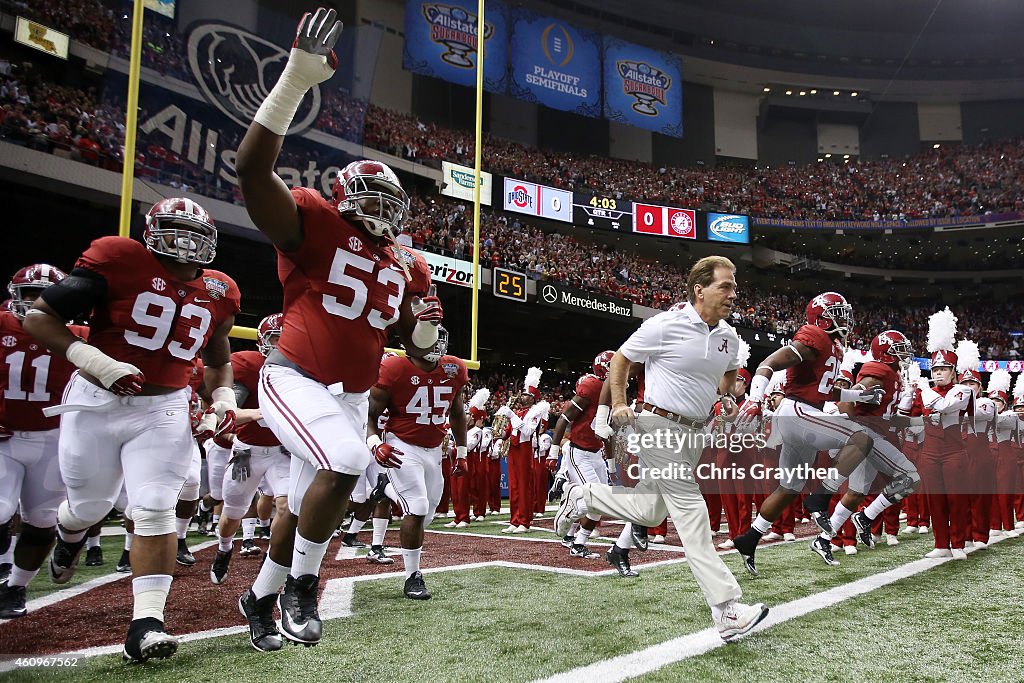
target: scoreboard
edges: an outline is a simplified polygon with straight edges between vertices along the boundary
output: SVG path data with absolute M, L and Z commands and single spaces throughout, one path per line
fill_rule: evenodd
M 590 227 L 599 229 L 632 232 L 633 222 L 633 202 L 605 195 L 588 195 L 578 192 L 573 192 L 573 221 L 575 225 Z

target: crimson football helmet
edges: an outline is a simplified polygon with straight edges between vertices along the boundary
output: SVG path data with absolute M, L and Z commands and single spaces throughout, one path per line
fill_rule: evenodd
M 808 325 L 818 327 L 830 333 L 836 333 L 844 340 L 853 327 L 852 307 L 842 295 L 834 292 L 825 292 L 814 297 L 808 304 L 806 308 L 806 319 Z
M 377 237 L 389 235 L 393 237 L 400 233 L 405 219 L 409 211 L 410 201 L 397 176 L 385 163 L 369 160 L 351 162 L 339 172 L 333 187 L 333 199 L 339 213 L 346 216 L 358 218 L 370 233 Z
M 592 366 L 594 375 L 603 380 L 606 378 L 610 369 L 610 364 L 615 352 L 610 350 L 600 352 L 595 358 Z
M 434 363 L 438 362 L 447 352 L 448 346 L 448 332 L 444 326 L 438 325 L 438 337 L 432 349 L 422 357 L 429 362 Z
M 148 248 L 154 253 L 172 258 L 181 263 L 192 263 L 202 265 L 208 265 L 213 261 L 216 253 L 217 230 L 210 215 L 202 206 L 190 199 L 184 198 L 168 198 L 158 202 L 148 211 L 143 239 Z
M 878 361 L 885 364 L 904 363 L 908 362 L 914 353 L 911 342 L 903 333 L 896 330 L 886 330 L 875 337 L 871 343 L 871 354 Z
M 8 290 L 11 296 L 10 303 L 10 311 L 22 320 L 34 301 L 26 298 L 26 290 L 41 290 L 59 282 L 65 278 L 66 274 L 56 267 L 46 264 L 35 264 L 23 268 L 16 272 L 8 285 Z
M 276 348 L 283 329 L 283 313 L 278 313 L 265 317 L 259 324 L 257 330 L 257 343 L 258 349 L 265 358 L 272 350 Z

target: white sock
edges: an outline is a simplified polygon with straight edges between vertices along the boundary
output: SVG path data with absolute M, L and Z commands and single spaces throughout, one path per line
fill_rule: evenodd
M 292 577 L 297 578 L 308 574 L 319 575 L 319 569 L 326 552 L 330 539 L 321 543 L 314 542 L 302 537 L 300 533 L 296 532 L 294 543 L 292 566 L 289 573 Z
M 80 531 L 66 531 L 58 526 L 58 534 L 61 539 L 69 544 L 73 544 L 81 542 L 85 538 L 88 528 Z M 12 538 L 12 549 L 14 546 Z
M 755 530 L 762 535 L 767 534 L 771 529 L 772 523 L 764 518 L 759 513 L 751 526 Z
M 100 536 L 96 536 L 94 537 L 90 537 L 87 539 L 86 548 L 89 549 L 100 546 Z
M 373 546 L 382 546 L 385 538 L 385 536 L 389 521 L 387 518 L 383 518 L 373 517 L 373 532 L 371 544 Z
M 124 549 L 126 551 L 130 551 L 133 543 L 134 534 L 129 532 L 125 534 Z
M 39 571 L 39 569 L 31 570 L 22 569 L 15 564 L 12 567 L 7 583 L 10 586 L 27 586 Z
M 257 524 L 257 518 L 245 518 L 241 521 L 242 533 L 242 540 L 254 540 L 255 528 Z
M 10 545 L 6 553 L 0 554 L 0 564 L 13 564 L 13 556 L 17 541 L 17 536 L 12 536 L 10 541 Z
M 629 523 L 625 523 L 623 529 L 615 544 L 619 549 L 626 550 L 630 549 L 633 545 L 632 540 L 632 525 Z
M 259 526 L 265 528 L 266 528 L 270 527 L 271 523 L 271 519 L 260 519 L 259 522 Z
M 420 571 L 420 556 L 422 548 L 410 549 L 402 548 L 402 552 L 405 570 L 405 577 L 408 578 L 414 573 Z
M 358 534 L 361 529 L 362 529 L 366 522 L 365 520 L 360 520 L 354 517 L 350 525 L 349 529 L 347 533 L 354 534 Z
M 717 621 L 717 620 L 721 619 L 725 609 L 729 607 L 736 600 L 731 600 L 715 605 L 711 605 L 711 610 L 713 619 Z
M 260 568 L 258 575 L 251 588 L 256 598 L 260 599 L 268 595 L 275 594 L 279 592 L 283 586 L 289 571 L 289 567 L 278 564 L 269 557 L 269 549 L 268 554 Z
M 592 531 L 585 528 L 581 527 L 577 533 L 574 540 L 574 544 L 581 545 L 585 545 L 589 539 Z
M 133 621 L 144 618 L 155 618 L 163 623 L 164 617 L 164 608 L 172 581 L 172 575 L 146 575 L 134 578 L 132 582 L 134 599 Z
M 871 520 L 876 519 L 885 510 L 894 504 L 894 502 L 887 499 L 883 494 L 879 494 L 866 509 L 865 512 L 866 516 Z
M 186 539 L 187 530 L 191 520 L 189 517 L 184 519 L 175 517 L 175 522 L 177 537 L 180 540 Z
M 212 515 L 211 523 L 214 528 L 216 528 L 219 523 L 220 518 L 220 514 L 216 514 Z
M 851 516 L 854 511 L 849 509 L 840 501 L 837 504 L 830 518 L 830 523 L 834 532 L 838 534 L 840 529 Z
M 571 527 L 567 535 L 574 537 L 579 531 L 581 527 L 578 522 L 574 522 Z
M 218 536 L 219 543 L 218 546 L 218 550 L 225 552 L 230 551 L 233 547 L 233 536 Z

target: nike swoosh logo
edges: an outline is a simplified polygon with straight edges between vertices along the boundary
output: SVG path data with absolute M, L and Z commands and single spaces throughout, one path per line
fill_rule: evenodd
M 442 384 L 446 383 L 450 381 L 449 379 L 443 379 L 438 381 L 440 382 L 438 383 Z
M 193 300 L 197 303 L 209 303 L 212 302 L 208 299 L 204 299 L 197 297 Z
M 295 552 L 304 556 L 307 554 L 303 551 L 296 549 Z

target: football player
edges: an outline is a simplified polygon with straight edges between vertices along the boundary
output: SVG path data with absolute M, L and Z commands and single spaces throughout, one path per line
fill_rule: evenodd
M 334 10 L 321 9 L 303 16 L 285 69 L 257 112 L 239 147 L 236 168 L 247 210 L 257 228 L 269 238 L 278 252 L 278 274 L 284 289 L 284 325 L 278 348 L 268 356 L 261 374 L 259 398 L 263 418 L 298 463 L 293 463 L 288 500 L 291 511 L 299 517 L 291 565 L 278 565 L 278 580 L 285 585 L 280 599 L 282 635 L 307 646 L 320 642 L 323 627 L 317 610 L 320 567 L 330 539 L 344 517 L 350 494 L 372 455 L 367 449 L 365 426 L 369 389 L 374 385 L 388 329 L 395 326 L 407 350 L 424 353 L 433 348 L 443 314 L 439 299 L 427 296 L 431 271 L 421 256 L 395 243 L 409 210 L 409 200 L 393 170 L 380 162 L 362 160 L 349 164 L 338 174 L 330 201 L 309 188 L 290 189 L 274 170 L 282 144 L 302 98 L 310 89 L 333 75 L 337 60 L 332 48 L 342 30 Z M 257 582 L 254 591 L 257 601 L 269 595 L 268 584 Z M 269 601 L 260 610 L 273 611 Z
M 20 269 L 9 283 L 11 311 L 0 312 L 0 386 L 3 392 L 0 408 L 0 507 L 0 553 L 8 551 L 13 517 L 21 505 L 21 529 L 15 548 L 10 574 L 5 584 L 0 582 L 0 619 L 14 618 L 26 615 L 26 587 L 38 572 L 54 543 L 57 508 L 66 496 L 58 465 L 59 417 L 45 417 L 43 409 L 57 404 L 75 367 L 59 354 L 52 354 L 23 328 L 25 315 L 43 290 L 65 279 L 65 273 L 48 264 L 37 264 Z M 88 329 L 70 325 L 70 334 L 86 337 Z
M 379 378 L 371 390 L 367 428 L 367 441 L 378 464 L 385 468 L 389 482 L 384 489 L 385 496 L 399 503 L 404 515 L 401 526 L 401 541 L 406 577 L 404 593 L 407 598 L 421 600 L 431 598 L 420 571 L 420 558 L 425 526 L 430 523 L 442 491 L 441 446 L 445 436 L 445 425 L 451 423 L 456 449 L 452 476 L 461 477 L 467 473 L 466 423 L 464 387 L 468 381 L 468 370 L 461 359 L 447 355 L 447 333 L 442 326 L 435 347 L 422 357 L 411 356 L 386 358 L 381 365 Z M 383 439 L 377 421 L 385 409 L 388 413 Z
M 122 654 L 129 662 L 169 656 L 177 650 L 177 640 L 164 631 L 163 615 L 176 555 L 174 507 L 192 462 L 189 387 L 193 358 L 201 352 L 205 365 L 205 381 L 214 401 L 204 420 L 213 432 L 232 431 L 235 409 L 228 335 L 240 306 L 240 294 L 232 278 L 208 267 L 216 253 L 217 231 L 207 211 L 191 199 L 173 198 L 159 201 L 147 212 L 143 244 L 129 238 L 105 237 L 95 240 L 79 259 L 68 277 L 44 290 L 25 319 L 25 329 L 55 354 L 79 368 L 64 393 L 59 445 L 61 472 L 69 497 L 58 509 L 58 540 L 50 564 L 51 579 L 64 584 L 73 576 L 87 528 L 104 517 L 114 504 L 124 481 L 135 536 L 132 551 L 134 611 Z M 90 316 L 89 343 L 78 338 L 65 322 Z

